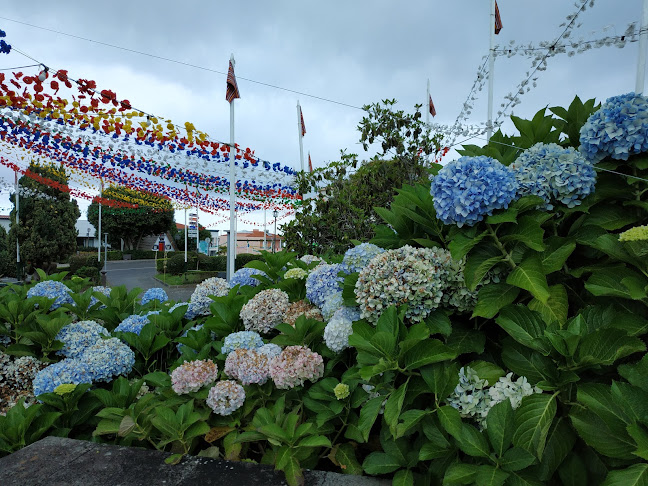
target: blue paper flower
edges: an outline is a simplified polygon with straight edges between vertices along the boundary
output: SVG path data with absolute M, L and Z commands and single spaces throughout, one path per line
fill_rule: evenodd
M 580 130 L 580 150 L 588 160 L 595 164 L 609 156 L 613 159 L 622 160 L 628 160 L 630 155 L 648 151 L 648 97 L 631 93 L 608 98 L 601 108 L 590 116 Z
M 472 226 L 497 209 L 507 208 L 510 203 L 515 199 L 518 188 L 518 184 L 512 171 L 496 160 L 486 156 L 469 157 L 465 156 L 451 162 L 440 170 L 437 175 L 431 178 L 432 182 L 430 192 L 434 199 L 434 205 L 438 218 L 446 224 L 455 224 L 460 227 L 464 225 Z
M 596 174 L 591 162 L 585 159 L 581 153 L 572 148 L 564 148 L 556 144 L 546 144 L 538 143 L 523 152 L 511 167 L 520 186 L 518 195 L 526 195 L 530 194 L 542 197 L 545 202 L 545 209 L 553 209 L 552 201 L 557 201 L 571 208 L 580 204 L 581 200 L 594 191 L 596 180 Z
M 146 291 L 141 300 L 141 305 L 145 305 L 153 300 L 157 300 L 161 303 L 167 301 L 168 297 L 165 291 L 161 288 L 151 288 Z
M 321 264 L 314 268 L 306 279 L 306 294 L 311 303 L 321 308 L 329 295 L 341 291 L 341 284 L 345 279 L 337 274 L 343 272 L 349 273 L 347 267 L 342 264 Z
M 68 303 L 74 304 L 74 301 L 70 295 L 71 290 L 61 282 L 50 280 L 39 282 L 27 292 L 27 298 L 36 297 L 46 297 L 51 299 L 55 299 L 54 303 L 50 306 L 50 311 L 57 309 L 62 305 Z
M 363 243 L 346 251 L 342 262 L 348 267 L 350 273 L 361 271 L 375 256 L 384 252 L 385 250 L 371 243 Z
M 260 281 L 253 277 L 255 275 L 259 275 L 268 276 L 262 271 L 257 269 L 245 267 L 238 270 L 233 274 L 229 284 L 231 289 L 237 285 L 243 286 L 246 285 L 253 287 L 255 287 L 260 284 Z

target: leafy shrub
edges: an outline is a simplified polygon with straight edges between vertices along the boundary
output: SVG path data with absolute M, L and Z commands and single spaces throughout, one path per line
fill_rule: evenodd
M 251 254 L 243 253 L 245 254 L 240 254 L 236 256 L 235 265 L 235 270 L 242 268 L 252 261 L 263 261 L 263 256 L 256 254 Z
M 166 264 L 166 272 L 173 275 L 179 275 L 185 272 L 185 267 L 184 254 L 178 253 L 167 259 Z
M 76 275 L 83 278 L 89 278 L 92 283 L 98 283 L 100 276 L 100 270 L 95 266 L 83 266 L 76 271 L 75 274 Z

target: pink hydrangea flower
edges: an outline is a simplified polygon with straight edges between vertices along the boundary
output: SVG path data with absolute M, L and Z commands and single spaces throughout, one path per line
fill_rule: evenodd
M 303 384 L 307 380 L 314 382 L 323 376 L 324 368 L 322 357 L 305 346 L 288 346 L 277 356 L 271 359 L 269 369 L 270 375 L 278 389 L 290 389 Z
M 171 373 L 172 388 L 178 394 L 184 394 L 197 391 L 204 386 L 212 383 L 217 380 L 218 369 L 216 364 L 211 360 L 197 360 L 185 362 Z
M 258 384 L 263 384 L 267 381 L 269 374 L 269 356 L 258 351 L 239 348 L 228 354 L 225 363 L 225 373 L 230 377 L 239 380 L 243 385 Z
M 245 391 L 243 387 L 234 381 L 229 380 L 220 381 L 210 389 L 208 397 L 206 401 L 207 405 L 217 414 L 222 415 L 229 415 L 242 406 L 245 400 Z

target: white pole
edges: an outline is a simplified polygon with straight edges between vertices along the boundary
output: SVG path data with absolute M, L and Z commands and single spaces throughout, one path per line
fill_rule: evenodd
M 493 118 L 493 91 L 495 54 L 494 50 L 495 38 L 495 0 L 491 0 L 491 5 L 489 22 L 490 36 L 489 61 L 488 93 L 488 103 L 487 126 L 487 140 L 489 141 L 492 135 L 493 127 L 492 128 Z
M 196 252 L 199 253 L 199 237 L 200 239 L 199 232 L 199 207 L 197 204 L 196 211 Z
M 230 250 L 229 255 L 229 259 L 227 269 L 227 280 L 230 281 L 234 273 L 236 254 L 236 243 L 237 239 L 236 232 L 236 210 L 235 187 L 236 180 L 235 163 L 235 146 L 234 113 L 234 106 L 235 98 L 230 103 L 230 141 L 229 168 L 230 190 L 230 240 L 228 244 Z M 232 53 L 230 61 L 233 68 L 235 64 L 234 57 Z
M 297 102 L 297 121 L 299 140 L 300 156 L 301 170 L 303 173 L 305 169 L 304 167 L 303 144 L 302 125 L 301 120 L 302 116 L 300 104 L 298 100 Z
M 15 195 L 16 217 L 16 253 L 17 263 L 20 263 L 20 248 L 18 235 L 19 223 L 19 184 L 18 173 L 16 170 L 15 175 Z M 21 276 L 17 275 L 18 279 Z
M 263 249 L 266 250 L 266 242 L 267 224 L 267 208 L 264 208 L 264 232 Z
M 187 255 L 188 237 L 187 218 L 187 206 L 185 206 L 184 213 L 184 258 L 185 264 L 186 264 L 188 260 Z M 188 200 L 188 189 L 186 184 L 185 189 L 185 190 Z
M 424 105 L 425 108 L 426 106 L 426 123 L 429 127 L 430 121 L 430 111 L 429 107 L 430 93 L 430 82 L 428 77 L 427 84 L 427 94 L 426 99 Z
M 101 262 L 101 248 L 102 214 L 102 205 L 101 203 L 103 191 L 103 179 L 101 181 L 98 210 L 98 235 L 97 239 L 98 243 L 98 262 Z
M 646 29 L 648 29 L 648 0 L 643 0 L 643 8 L 640 32 L 639 47 L 639 53 L 636 79 L 635 94 L 642 94 L 644 89 L 645 70 L 646 60 L 646 53 L 648 45 L 648 33 Z

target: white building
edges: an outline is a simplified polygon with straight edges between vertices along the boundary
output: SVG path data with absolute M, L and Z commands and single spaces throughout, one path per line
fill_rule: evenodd
M 9 232 L 10 222 L 10 216 L 8 215 L 0 215 L 0 226 L 4 228 L 7 232 Z

